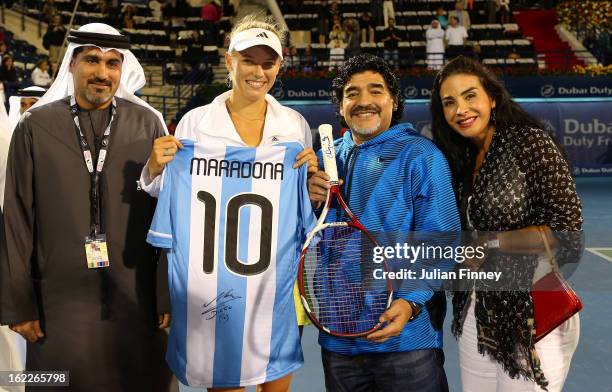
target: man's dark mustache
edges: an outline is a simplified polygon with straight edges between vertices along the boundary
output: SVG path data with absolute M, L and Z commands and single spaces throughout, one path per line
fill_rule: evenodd
M 369 105 L 367 106 L 357 106 L 351 111 L 351 115 L 353 115 L 360 112 L 368 112 L 373 111 L 380 114 L 381 110 L 378 106 L 373 105 Z
M 111 81 L 107 79 L 104 79 L 95 78 L 88 80 L 88 83 L 91 84 L 93 83 L 98 84 L 102 84 L 110 86 L 111 85 Z

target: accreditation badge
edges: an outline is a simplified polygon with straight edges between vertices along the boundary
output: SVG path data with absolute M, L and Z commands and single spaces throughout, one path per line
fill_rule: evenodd
M 109 259 L 107 248 L 106 236 L 103 234 L 98 234 L 94 236 L 89 236 L 85 237 L 85 248 L 87 260 L 87 267 L 91 269 L 109 267 L 110 264 Z

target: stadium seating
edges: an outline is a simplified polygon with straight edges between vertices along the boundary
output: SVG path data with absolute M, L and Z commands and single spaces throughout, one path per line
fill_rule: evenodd
M 472 24 L 469 33 L 467 48 L 478 43 L 482 49 L 481 58 L 491 65 L 508 65 L 506 60 L 510 54 L 521 58 L 519 64 L 528 64 L 534 67 L 537 63 L 533 46 L 530 41 L 524 38 L 517 24 L 487 24 L 485 12 L 486 0 L 476 0 L 474 8 L 470 13 Z M 403 9 L 398 9 L 399 3 L 395 3 L 395 14 L 396 26 L 403 40 L 399 45 L 400 66 L 425 66 L 426 50 L 425 33 L 435 15 L 435 10 L 442 6 L 447 12 L 453 9 L 456 0 L 403 2 Z M 334 61 L 330 61 L 330 50 L 318 43 L 318 11 L 322 3 L 321 0 L 310 0 L 297 4 L 293 2 L 280 0 L 279 3 L 289 29 L 293 31 L 305 31 L 310 33 L 310 40 L 313 53 L 317 60 L 317 66 L 323 68 L 333 66 Z M 341 18 L 359 18 L 361 14 L 371 10 L 371 2 L 366 0 L 344 0 L 338 2 Z M 384 33 L 384 26 L 375 26 L 375 44 L 361 43 L 361 51 L 382 56 L 383 50 L 382 37 Z M 298 55 L 303 56 L 303 48 L 307 46 L 308 42 L 293 43 L 298 49 Z

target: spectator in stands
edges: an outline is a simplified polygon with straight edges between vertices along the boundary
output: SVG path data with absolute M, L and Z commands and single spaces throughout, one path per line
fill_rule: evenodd
M 97 4 L 96 5 L 96 12 L 101 13 L 105 15 L 107 15 L 109 11 L 110 6 L 108 0 L 98 0 Z
M 446 29 L 448 25 L 448 20 L 446 16 L 446 13 L 443 7 L 439 6 L 436 10 L 436 18 L 440 24 L 440 25 L 442 29 Z
M 331 11 L 326 0 L 323 0 L 319 5 L 317 9 L 317 14 L 318 18 L 317 25 L 319 34 L 318 39 L 320 44 L 325 44 L 329 33 L 329 26 L 332 19 Z
M 32 82 L 35 86 L 44 87 L 48 87 L 51 85 L 52 81 L 51 75 L 49 73 L 49 62 L 46 58 L 38 61 L 31 75 Z
M 8 54 L 8 49 L 6 43 L 2 40 L 0 40 L 0 61 L 2 61 L 3 57 Z
M 316 66 L 317 62 L 317 59 L 312 50 L 312 46 L 311 45 L 307 45 L 304 50 L 304 53 L 302 57 L 301 55 L 301 63 L 305 72 L 312 72 Z
M 359 21 L 359 25 L 361 33 L 361 42 L 375 43 L 375 33 L 373 21 L 369 12 L 364 12 L 361 17 Z
M 213 75 L 212 67 L 209 63 L 209 59 L 204 50 L 204 45 L 202 36 L 199 30 L 194 30 L 191 34 L 191 39 L 189 39 L 186 47 L 182 55 L 186 67 L 179 67 L 187 70 L 185 72 L 182 78 L 185 83 L 190 84 L 211 84 Z
M 336 18 L 340 18 L 341 16 L 340 8 L 338 3 L 336 0 L 332 0 L 329 7 L 331 16 L 332 16 L 332 20 Z
M 347 42 L 346 53 L 348 57 L 355 56 L 361 52 L 361 36 L 359 26 L 357 19 L 352 18 L 345 21 L 345 30 L 347 34 Z
M 500 19 L 500 23 L 505 24 L 510 23 L 510 10 L 509 3 L 510 5 L 510 0 L 498 0 L 499 8 Z
M 384 44 L 384 59 L 390 64 L 397 68 L 399 65 L 399 55 L 398 44 L 401 40 L 400 34 L 399 30 L 395 26 L 395 19 L 391 18 L 387 21 L 387 28 L 383 31 L 381 40 Z
M 38 100 L 47 91 L 43 88 L 34 86 L 31 86 L 26 88 L 20 89 L 9 98 L 9 114 L 8 112 L 9 128 L 10 134 L 12 134 L 17 125 L 22 114 L 35 104 Z
M 148 5 L 152 16 L 158 20 L 159 21 L 163 20 L 162 19 L 162 4 L 160 1 L 156 0 L 150 0 Z
M 0 68 L 0 81 L 4 86 L 4 92 L 6 99 L 10 96 L 14 90 L 18 88 L 20 82 L 18 76 L 16 68 L 14 66 L 14 62 L 12 56 L 9 54 L 5 54 L 2 59 L 2 62 Z M 0 104 L 4 104 L 2 101 Z
M 449 13 L 449 17 L 456 17 L 458 20 L 460 25 L 464 27 L 467 32 L 471 28 L 471 22 L 469 12 L 464 10 L 464 5 L 462 1 L 458 1 L 455 5 L 455 9 Z
M 481 44 L 475 43 L 472 47 L 471 53 L 471 57 L 476 60 L 480 62 L 482 62 L 483 59 L 482 54 L 482 49 L 480 45 Z
M 347 33 L 343 30 L 342 26 L 338 21 L 334 25 L 332 30 L 329 35 L 330 41 L 328 45 L 329 49 L 341 48 L 345 48 L 347 44 Z
M 439 70 L 443 65 L 445 48 L 444 41 L 445 33 L 437 19 L 434 19 L 426 31 L 425 35 L 427 44 L 426 46 L 427 58 L 426 62 L 429 69 Z
M 49 58 L 52 63 L 58 61 L 64 40 L 65 35 L 67 30 L 62 24 L 62 20 L 60 15 L 57 14 L 53 16 L 46 33 L 43 37 L 43 47 L 49 51 Z
M 163 2 L 161 9 L 162 13 L 162 19 L 166 27 L 172 25 L 173 18 L 175 18 L 176 14 L 176 10 L 175 6 L 171 2 L 167 0 L 164 4 Z
M 465 40 L 467 39 L 468 35 L 466 30 L 463 26 L 459 24 L 459 19 L 454 16 L 450 16 L 450 24 L 446 31 L 445 37 L 447 46 L 447 58 L 451 59 L 462 54 L 464 50 Z
M 174 9 L 174 15 L 170 17 L 170 25 L 171 29 L 176 30 L 181 30 L 185 28 L 186 27 L 185 18 L 181 16 L 180 15 L 180 10 L 177 6 Z
M 395 19 L 395 12 L 394 8 L 393 1 L 389 0 L 384 0 L 383 3 L 383 19 L 385 28 L 389 27 L 389 26 L 388 22 L 390 18 Z
M 381 26 L 385 24 L 385 22 L 383 18 L 383 13 L 382 0 L 371 0 L 370 3 L 371 7 L 370 9 L 374 26 Z
M 300 60 L 298 52 L 296 47 L 294 46 L 290 46 L 292 47 L 285 47 L 284 50 L 284 61 L 283 61 L 285 64 L 287 69 L 298 70 L 300 67 Z
M 47 23 L 51 22 L 54 15 L 58 14 L 58 9 L 55 5 L 55 4 L 54 0 L 45 0 L 45 1 L 42 8 L 42 14 L 44 19 Z
M 188 64 L 192 68 L 198 68 L 204 56 L 203 43 L 201 35 L 199 30 L 194 30 L 191 35 L 191 39 L 189 39 L 187 44 L 184 50 L 182 55 L 184 62 Z
M 202 23 L 204 34 L 204 44 L 212 44 L 216 45 L 218 40 L 218 23 L 221 18 L 221 7 L 213 0 L 208 0 L 202 7 L 201 11 L 201 15 Z
M 0 68 L 0 80 L 5 81 L 13 82 L 17 80 L 17 75 L 16 70 L 14 66 L 14 59 L 10 54 L 6 53 L 2 58 L 2 62 Z
M 497 23 L 497 13 L 499 6 L 499 0 L 488 0 L 487 3 L 487 15 L 488 23 L 491 24 Z
M 61 62 L 50 62 L 50 66 L 49 73 L 51 75 L 52 79 L 55 79 L 55 75 L 56 76 L 61 65 Z
M 133 29 L 135 24 L 134 20 L 134 16 L 135 16 L 137 12 L 135 7 L 132 5 L 126 5 L 124 8 L 122 19 L 124 28 Z
M 333 14 L 332 17 L 332 21 L 331 25 L 332 27 L 336 24 L 341 24 L 342 26 L 342 20 L 340 16 L 335 14 Z

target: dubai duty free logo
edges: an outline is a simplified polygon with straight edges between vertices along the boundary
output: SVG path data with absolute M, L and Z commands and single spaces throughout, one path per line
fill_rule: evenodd
M 273 88 L 272 92 L 271 90 L 271 94 L 274 98 L 279 99 L 283 99 L 285 96 L 285 92 L 281 85 L 280 87 Z
M 546 98 L 551 97 L 554 95 L 555 95 L 555 88 L 553 85 L 547 84 L 548 85 L 543 85 L 540 90 L 540 92 L 541 96 Z
M 417 97 L 418 95 L 418 90 L 416 86 L 409 86 L 404 89 L 404 97 L 407 99 L 413 99 Z

